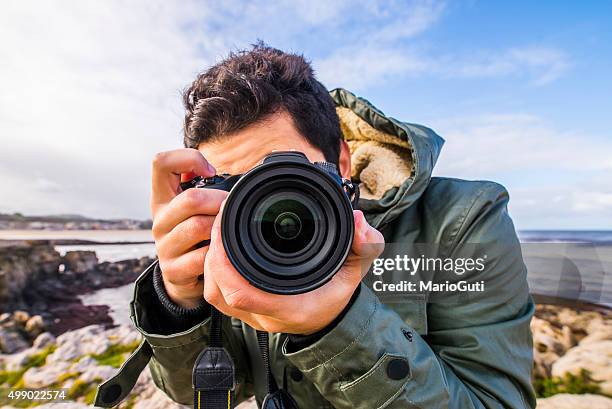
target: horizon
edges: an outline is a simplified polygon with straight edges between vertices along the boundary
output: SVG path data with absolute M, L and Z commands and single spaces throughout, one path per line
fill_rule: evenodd
M 70 218 L 74 218 L 91 221 L 112 222 L 112 221 L 127 220 L 139 222 L 151 222 L 150 218 L 145 219 L 125 217 L 111 218 L 101 218 L 80 214 L 52 214 L 30 215 L 17 212 L 12 214 L 0 212 L 0 216 L 8 215 L 9 216 L 15 216 L 17 213 L 26 218 L 54 218 L 70 220 Z M 608 228 L 600 229 L 551 229 L 530 228 L 526 229 L 516 229 L 517 232 L 612 232 L 612 229 Z M 151 229 L 142 229 L 146 231 Z
M 612 32 L 608 29 L 612 3 L 558 7 L 555 2 L 501 4 L 488 2 L 417 0 L 406 3 L 373 2 L 357 8 L 348 1 L 319 1 L 270 4 L 266 2 L 219 4 L 202 1 L 171 3 L 160 1 L 138 2 L 4 3 L 0 17 L 0 34 L 12 41 L 1 43 L 0 83 L 4 91 L 0 97 L 0 170 L 3 189 L 0 212 L 33 214 L 89 214 L 102 219 L 149 219 L 150 162 L 156 152 L 182 147 L 182 110 L 180 92 L 200 72 L 233 51 L 247 47 L 259 39 L 282 50 L 300 52 L 311 60 L 318 77 L 327 88 L 343 87 L 370 101 L 389 116 L 430 127 L 446 140 L 433 176 L 494 180 L 510 191 L 509 211 L 518 231 L 535 230 L 612 231 L 612 135 L 609 116 L 612 109 Z

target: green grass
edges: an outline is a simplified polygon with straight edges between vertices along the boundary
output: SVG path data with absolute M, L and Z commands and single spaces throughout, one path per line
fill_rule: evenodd
M 57 381 L 56 383 L 57 385 L 61 385 L 65 382 L 70 379 L 73 379 L 79 376 L 80 374 L 77 372 L 70 372 L 59 376 Z
M 533 383 L 536 394 L 538 398 L 546 398 L 560 393 L 577 394 L 584 394 L 588 393 L 595 394 L 601 394 L 599 385 L 590 377 L 590 373 L 586 370 L 583 369 L 577 376 L 567 372 L 562 378 L 557 377 L 536 379 Z
M 79 398 L 84 397 L 85 403 L 89 405 L 93 404 L 96 392 L 97 386 L 103 380 L 99 379 L 95 379 L 92 383 L 87 383 L 80 380 L 76 380 L 67 392 L 67 396 L 69 400 L 73 400 L 75 401 Z
M 7 385 L 13 388 L 22 387 L 23 383 L 22 377 L 27 370 L 33 367 L 39 367 L 45 364 L 47 356 L 54 352 L 57 346 L 53 345 L 50 345 L 39 352 L 30 356 L 22 368 L 15 371 L 10 371 L 4 370 L 0 371 L 0 385 Z
M 56 345 L 51 345 L 28 358 L 23 367 L 15 371 L 0 370 L 0 406 L 9 405 L 19 408 L 26 408 L 38 406 L 44 402 L 40 401 L 14 400 L 7 400 L 9 391 L 16 389 L 24 388 L 23 374 L 29 369 L 33 367 L 39 367 L 45 364 L 47 356 L 54 352 L 56 348 Z M 133 352 L 141 342 L 135 342 L 128 344 L 116 344 L 111 346 L 108 350 L 101 354 L 94 354 L 90 356 L 101 365 L 108 365 L 116 368 L 120 367 L 124 360 L 125 354 Z M 90 383 L 86 383 L 82 381 L 76 380 L 68 390 L 66 398 L 75 401 L 82 397 L 87 405 L 92 405 L 94 400 L 97 386 L 102 380 L 97 379 Z M 77 373 L 67 373 L 60 376 L 55 384 L 48 387 L 50 388 L 60 388 L 65 381 L 79 377 Z M 130 404 L 133 406 L 135 397 Z M 79 361 L 80 357 L 74 361 Z
M 104 353 L 91 355 L 100 365 L 107 365 L 116 368 L 120 367 L 124 360 L 124 354 L 133 352 L 138 346 L 141 343 L 137 341 L 129 344 L 115 344 L 109 347 Z

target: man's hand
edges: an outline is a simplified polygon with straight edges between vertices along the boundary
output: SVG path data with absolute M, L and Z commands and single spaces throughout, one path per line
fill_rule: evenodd
M 180 187 L 181 175 L 209 177 L 215 175 L 215 170 L 197 149 L 179 149 L 157 154 L 153 160 L 151 208 L 153 217 L 153 234 L 155 241 L 165 289 L 172 301 L 186 308 L 193 308 L 201 302 L 203 294 L 203 283 L 200 278 L 204 271 L 204 261 L 209 246 L 197 248 L 198 243 L 210 239 L 210 231 L 221 204 L 227 195 L 225 191 L 208 189 L 190 189 L 182 193 Z
M 373 261 L 384 250 L 384 239 L 382 234 L 368 224 L 361 211 L 354 211 L 355 228 L 354 239 L 350 254 L 345 263 L 329 282 L 314 291 L 297 295 L 281 295 L 268 293 L 253 286 L 237 272 L 227 257 L 221 239 L 220 224 L 222 209 L 214 221 L 211 234 L 211 242 L 205 262 L 204 296 L 207 302 L 213 305 L 224 314 L 238 318 L 255 329 L 267 331 L 308 335 L 325 328 L 343 311 L 359 283 Z

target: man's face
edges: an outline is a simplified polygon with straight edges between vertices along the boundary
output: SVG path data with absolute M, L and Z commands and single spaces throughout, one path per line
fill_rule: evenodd
M 324 155 L 318 148 L 314 147 L 297 131 L 289 114 L 282 112 L 273 115 L 262 122 L 252 125 L 244 129 L 215 141 L 201 143 L 198 149 L 215 168 L 217 173 L 240 174 L 247 172 L 258 164 L 273 151 L 287 151 L 294 150 L 304 153 L 311 162 L 325 161 Z M 341 157 L 341 173 L 346 177 L 343 164 L 346 160 L 343 147 Z

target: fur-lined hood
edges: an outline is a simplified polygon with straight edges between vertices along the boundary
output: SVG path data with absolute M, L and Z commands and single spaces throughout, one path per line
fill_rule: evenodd
M 386 116 L 364 99 L 358 97 L 344 89 L 339 88 L 329 92 L 336 104 L 336 108 L 344 137 L 348 143 L 352 154 L 352 179 L 360 183 L 361 195 L 360 208 L 364 210 L 370 223 L 380 228 L 394 219 L 418 199 L 429 184 L 430 178 L 444 141 L 440 136 L 430 129 L 420 125 L 402 122 Z

